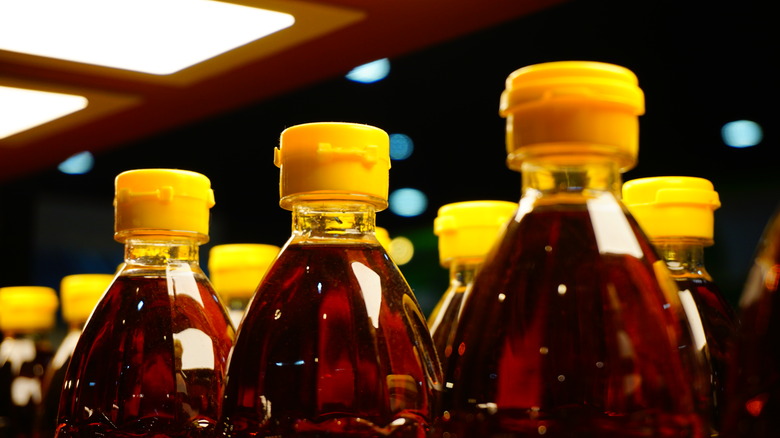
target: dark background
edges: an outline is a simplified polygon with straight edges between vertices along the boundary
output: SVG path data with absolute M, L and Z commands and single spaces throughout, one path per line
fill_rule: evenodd
M 423 215 L 407 219 L 386 211 L 378 214 L 378 224 L 388 229 L 392 237 L 407 236 L 415 243 L 415 258 L 402 269 L 427 313 L 447 286 L 447 271 L 440 267 L 432 225 L 438 207 L 451 202 L 481 199 L 519 200 L 521 176 L 505 167 L 504 122 L 498 115 L 498 101 L 507 75 L 519 67 L 540 62 L 572 59 L 611 62 L 633 69 L 646 95 L 646 114 L 641 118 L 639 165 L 624 175 L 624 180 L 647 176 L 674 175 L 700 176 L 712 180 L 724 206 L 716 212 L 715 246 L 707 249 L 707 266 L 729 300 L 735 305 L 761 233 L 777 203 L 780 185 L 777 163 L 778 137 L 776 127 L 778 40 L 776 20 L 769 10 L 769 2 L 721 2 L 595 1 L 584 0 L 565 3 L 515 21 L 391 61 L 391 72 L 385 81 L 364 85 L 338 77 L 256 105 L 96 155 L 95 170 L 85 175 L 64 175 L 54 168 L 0 185 L 0 229 L 6 237 L 0 263 L 0 286 L 32 284 L 58 287 L 61 278 L 72 273 L 113 272 L 122 259 L 122 245 L 113 241 L 113 178 L 123 170 L 150 167 L 170 167 L 198 171 L 210 177 L 218 204 L 212 209 L 211 242 L 202 248 L 202 267 L 207 267 L 208 249 L 215 244 L 245 242 L 284 244 L 290 232 L 290 214 L 278 207 L 278 170 L 273 164 L 273 149 L 283 128 L 304 122 L 341 121 L 365 123 L 412 137 L 416 149 L 408 160 L 392 162 L 390 188 L 413 187 L 425 192 L 430 202 Z M 764 139 L 757 147 L 742 149 L 728 148 L 719 135 L 724 122 L 751 119 L 763 127 Z

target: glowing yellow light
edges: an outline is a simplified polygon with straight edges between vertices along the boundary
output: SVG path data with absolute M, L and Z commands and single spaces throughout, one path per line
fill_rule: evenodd
M 294 23 L 294 17 L 290 14 L 218 1 L 202 0 L 7 0 L 0 3 L 0 49 L 15 52 L 160 75 L 173 73 L 288 27 Z
M 414 245 L 408 238 L 400 236 L 399 237 L 393 238 L 390 243 L 389 254 L 397 265 L 403 265 L 411 261 L 414 254 Z
M 80 110 L 86 107 L 88 103 L 87 99 L 81 96 L 10 87 L 0 86 L 0 139 L 13 135 Z

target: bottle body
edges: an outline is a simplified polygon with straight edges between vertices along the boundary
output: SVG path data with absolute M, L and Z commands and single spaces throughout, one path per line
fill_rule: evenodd
M 54 436 L 57 423 L 57 416 L 59 405 L 61 392 L 65 379 L 67 368 L 83 329 L 83 326 L 72 326 L 68 330 L 65 336 L 62 340 L 46 369 L 43 380 L 43 395 L 39 425 L 39 429 L 42 437 L 50 437 Z
M 224 307 L 197 262 L 198 244 L 190 238 L 147 237 L 136 239 L 128 238 L 125 248 L 125 263 L 94 311 L 77 344 L 67 371 L 59 408 L 57 437 L 156 435 L 190 437 L 211 436 L 218 420 L 224 372 L 234 333 Z
M 777 295 L 780 260 L 780 216 L 776 213 L 765 230 L 758 248 L 739 303 L 740 326 L 729 365 L 726 388 L 726 408 L 721 436 L 729 438 L 750 437 L 774 437 L 780 434 L 780 350 L 776 347 L 780 334 L 780 300 Z
M 690 329 L 669 273 L 616 195 L 620 181 L 617 164 L 593 159 L 575 164 L 523 163 L 523 195 L 516 218 L 510 222 L 497 248 L 487 258 L 462 311 L 446 372 L 445 415 L 441 430 L 458 436 L 565 437 L 702 437 L 709 433 L 704 407 L 708 390 L 703 358 L 690 342 Z
M 689 319 L 693 321 L 692 330 L 694 341 L 704 349 L 708 361 L 712 394 L 712 401 L 713 427 L 719 427 L 723 414 L 725 398 L 726 373 L 738 327 L 738 319 L 734 310 L 726 301 L 716 284 L 704 267 L 704 248 L 702 242 L 697 239 L 675 238 L 677 239 L 655 239 L 651 241 L 669 268 L 671 274 L 678 286 L 680 297 Z
M 36 429 L 41 401 L 42 384 L 44 371 L 53 355 L 53 349 L 49 341 L 43 333 L 7 333 L 0 346 L 0 436 L 10 438 L 29 438 L 39 436 Z
M 444 368 L 453 351 L 451 343 L 454 337 L 460 312 L 466 297 L 472 286 L 481 262 L 465 263 L 454 261 L 450 267 L 450 283 L 428 320 L 429 329 L 438 356 Z
M 296 205 L 294 215 L 294 233 L 263 280 L 244 318 L 231 358 L 223 408 L 222 433 L 230 437 L 277 436 L 424 437 L 438 401 L 440 371 L 423 315 L 411 290 L 398 269 L 373 235 L 373 208 L 331 206 L 323 203 L 313 208 Z

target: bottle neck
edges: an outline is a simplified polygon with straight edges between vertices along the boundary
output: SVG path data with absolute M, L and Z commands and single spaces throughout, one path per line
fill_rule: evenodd
M 150 234 L 128 236 L 125 240 L 125 263 L 133 265 L 158 266 L 164 266 L 174 263 L 199 264 L 199 247 L 201 240 L 197 235 L 189 236 L 173 236 L 162 234 L 156 235 Z
M 663 258 L 673 276 L 678 277 L 694 277 L 711 279 L 705 268 L 704 261 L 704 241 L 700 239 L 690 238 L 680 238 L 676 239 L 670 238 L 668 239 L 651 239 L 651 242 L 660 256 Z
M 322 241 L 331 241 L 336 240 L 341 242 L 354 241 L 367 241 L 378 242 L 375 236 L 375 221 L 376 211 L 374 206 L 368 203 L 348 201 L 308 201 L 295 203 L 292 210 L 292 222 L 293 240 Z
M 608 192 L 619 198 L 622 180 L 618 162 L 607 157 L 557 156 L 546 156 L 548 157 L 526 158 L 521 165 L 523 196 L 529 191 L 533 191 L 541 195 L 586 195 L 590 192 Z
M 450 275 L 450 288 L 453 289 L 463 288 L 471 284 L 473 284 L 482 261 L 481 259 L 456 259 L 451 262 L 449 269 Z

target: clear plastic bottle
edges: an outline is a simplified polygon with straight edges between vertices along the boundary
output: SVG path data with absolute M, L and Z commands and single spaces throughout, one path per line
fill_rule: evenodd
M 434 232 L 438 237 L 439 259 L 442 266 L 449 269 L 449 285 L 428 318 L 428 323 L 438 356 L 443 364 L 452 353 L 451 341 L 454 335 L 461 307 L 469 292 L 485 257 L 501 234 L 509 219 L 517 210 L 518 203 L 503 201 L 480 200 L 446 204 L 440 208 L 434 222 Z
M 292 234 L 256 292 L 240 328 L 228 370 L 221 433 L 230 437 L 299 437 L 304 436 L 377 437 L 424 437 L 436 408 L 441 385 L 439 365 L 421 309 L 404 277 L 375 236 L 375 212 L 387 207 L 389 156 L 389 138 L 385 132 L 372 126 L 344 123 L 312 123 L 287 128 L 281 135 L 280 146 L 275 152 L 275 163 L 280 169 L 281 206 L 292 211 Z
M 43 381 L 43 399 L 39 424 L 41 437 L 52 437 L 55 433 L 60 396 L 68 365 L 79 338 L 88 319 L 94 308 L 114 278 L 113 274 L 75 274 L 63 277 L 60 283 L 60 296 L 62 316 L 67 326 L 67 331 L 52 359 L 47 366 Z
M 711 372 L 713 427 L 720 423 L 728 357 L 737 332 L 738 321 L 734 310 L 725 299 L 705 266 L 704 248 L 714 244 L 714 210 L 720 207 L 719 197 L 711 182 L 702 178 L 674 176 L 642 178 L 628 181 L 623 185 L 623 201 L 666 263 L 680 290 L 680 298 L 689 319 L 697 348 L 702 349 L 709 361 Z
M 4 338 L 0 344 L 0 438 L 29 438 L 38 436 L 35 428 L 42 399 L 42 383 L 45 370 L 53 355 L 50 335 L 55 325 L 58 302 L 56 292 L 53 288 L 33 286 L 0 287 L 0 329 L 4 334 Z
M 462 310 L 445 376 L 444 421 L 436 433 L 442 436 L 615 438 L 620 437 L 703 437 L 709 434 L 708 414 L 701 399 L 709 394 L 705 357 L 690 344 L 690 329 L 671 275 L 620 200 L 621 172 L 635 165 L 638 148 L 638 116 L 644 109 L 643 94 L 632 71 L 619 66 L 595 62 L 565 61 L 528 66 L 509 75 L 500 110 L 507 119 L 508 167 L 522 172 L 522 193 L 517 214 L 492 252 L 487 257 Z
M 120 173 L 115 180 L 115 239 L 125 245 L 125 260 L 116 277 L 94 310 L 77 344 L 67 371 L 59 408 L 57 437 L 113 437 L 146 436 L 204 437 L 212 435 L 219 417 L 224 373 L 235 332 L 222 303 L 199 265 L 199 245 L 208 240 L 209 208 L 215 204 L 209 179 L 199 173 L 172 169 L 141 169 Z
M 263 277 L 281 249 L 276 245 L 249 243 L 237 243 L 235 244 L 225 244 L 213 246 L 209 252 L 209 276 L 215 289 L 227 306 L 234 327 L 238 327 L 253 295 Z
M 780 284 L 780 209 L 769 221 L 762 235 L 739 302 L 738 314 L 741 321 L 733 353 L 730 357 L 725 395 L 726 409 L 720 435 L 725 438 L 774 438 L 780 436 L 780 349 L 777 344 L 780 337 L 780 300 L 777 289 Z

